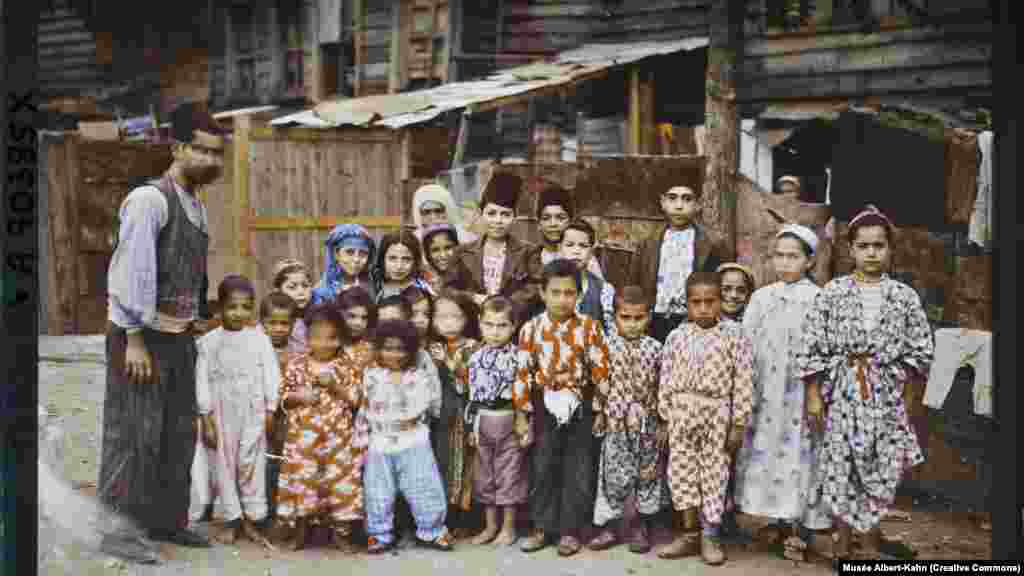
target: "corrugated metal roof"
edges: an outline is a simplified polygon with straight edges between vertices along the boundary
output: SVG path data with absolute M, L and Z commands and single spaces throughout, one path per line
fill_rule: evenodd
M 330 101 L 322 103 L 315 108 L 275 119 L 270 124 L 277 126 L 296 124 L 316 128 L 325 128 L 347 126 L 400 128 L 428 121 L 447 111 L 465 108 L 481 107 L 509 97 L 521 96 L 534 91 L 573 83 L 607 69 L 632 63 L 650 57 L 707 47 L 709 40 L 705 37 L 663 42 L 643 42 L 623 44 L 594 44 L 561 53 L 551 61 L 535 63 L 499 71 L 481 80 L 451 83 L 415 92 Z

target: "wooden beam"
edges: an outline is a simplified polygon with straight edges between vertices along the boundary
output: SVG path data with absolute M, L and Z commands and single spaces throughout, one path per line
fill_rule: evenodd
M 396 229 L 402 227 L 402 216 L 354 216 L 350 217 L 338 216 L 308 217 L 261 217 L 257 216 L 249 218 L 248 224 L 249 230 L 270 231 L 307 230 L 328 230 L 340 224 L 352 223 L 375 229 Z
M 608 75 L 609 69 L 606 68 L 578 76 L 570 80 L 555 84 L 550 84 L 525 92 L 478 103 L 471 104 L 465 108 L 473 114 L 485 112 L 506 106 L 525 103 L 532 98 L 541 97 L 559 93 L 571 86 L 579 84 L 583 82 L 602 78 Z
M 364 57 L 363 46 L 365 31 L 365 7 L 364 0 L 352 0 L 353 10 L 353 37 L 354 57 L 353 61 L 354 75 L 353 97 L 358 97 L 362 95 L 362 81 L 363 69 L 362 71 Z
M 364 128 L 356 127 L 337 129 L 329 129 L 298 127 L 294 128 L 276 128 L 268 126 L 250 127 L 249 141 L 266 141 L 270 140 L 285 141 L 319 142 L 324 141 L 363 142 L 394 142 L 400 131 L 387 128 Z
M 239 245 L 238 249 L 239 263 L 239 269 L 249 273 L 249 260 L 252 255 L 251 250 L 250 225 L 251 212 L 249 191 L 250 175 L 250 138 L 251 121 L 250 117 L 242 115 L 235 119 L 232 145 L 233 149 L 233 184 L 235 188 L 235 214 L 236 220 L 239 224 Z
M 402 16 L 404 5 L 408 4 L 408 0 L 391 0 L 391 12 L 392 18 L 389 51 L 388 84 L 388 93 L 397 93 L 400 88 L 403 69 L 405 64 L 404 60 L 403 37 Z
M 861 47 L 886 45 L 894 43 L 915 43 L 933 41 L 939 42 L 948 41 L 954 38 L 965 40 L 974 39 L 991 41 L 993 30 L 992 23 L 968 23 L 964 24 L 946 24 L 942 28 L 919 26 L 885 30 L 873 33 L 865 33 L 860 25 L 848 30 L 833 28 L 825 32 L 819 30 L 815 32 L 791 33 L 750 38 L 744 43 L 743 50 L 745 56 L 752 58 Z
M 407 129 L 402 131 L 400 137 L 400 166 L 399 168 L 400 180 L 406 180 L 411 178 L 412 168 L 412 130 Z
M 934 96 L 941 90 L 956 90 L 987 89 L 991 87 L 992 70 L 989 65 L 946 67 L 935 69 L 903 69 L 880 71 L 868 73 L 826 74 L 809 77 L 787 77 L 765 78 L 748 83 L 744 101 L 783 101 L 795 99 L 854 97 L 874 95 L 893 95 L 898 93 Z
M 637 154 L 641 153 L 640 146 L 641 141 L 640 78 L 640 71 L 638 66 L 634 65 L 629 67 L 627 81 L 629 106 L 628 113 L 628 130 L 626 152 L 629 154 Z
M 470 119 L 470 115 L 468 111 L 463 113 L 460 121 L 459 130 L 454 153 L 451 164 L 452 169 L 456 168 L 462 165 L 465 150 L 468 144 Z

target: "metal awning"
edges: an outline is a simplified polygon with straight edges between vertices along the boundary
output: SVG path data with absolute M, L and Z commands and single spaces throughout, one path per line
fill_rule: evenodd
M 551 60 L 533 63 L 499 71 L 481 80 L 451 83 L 413 92 L 326 101 L 311 109 L 280 117 L 270 122 L 274 126 L 298 125 L 315 128 L 330 128 L 343 126 L 400 128 L 426 122 L 445 112 L 464 108 L 470 113 L 480 112 L 523 101 L 542 92 L 563 87 L 601 76 L 612 68 L 637 62 L 646 58 L 706 47 L 710 41 L 706 36 L 673 41 L 618 44 L 592 44 L 561 53 Z

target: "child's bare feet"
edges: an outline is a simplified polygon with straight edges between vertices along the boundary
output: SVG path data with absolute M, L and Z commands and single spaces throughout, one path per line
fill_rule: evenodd
M 471 540 L 471 544 L 476 545 L 482 545 L 487 544 L 494 540 L 498 533 L 497 527 L 492 525 L 485 528 L 485 530 Z
M 269 550 L 275 550 L 275 548 L 262 532 L 250 520 L 243 518 L 240 527 L 242 534 L 250 541 L 260 545 Z
M 232 524 L 228 524 L 228 525 L 215 531 L 212 538 L 219 543 L 227 545 L 232 545 L 236 543 L 238 532 L 238 527 Z
M 512 546 L 517 540 L 517 535 L 514 528 L 508 529 L 503 527 L 494 543 L 499 546 Z

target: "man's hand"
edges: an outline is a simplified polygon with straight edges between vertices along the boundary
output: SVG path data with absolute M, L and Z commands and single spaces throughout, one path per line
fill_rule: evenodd
M 212 414 L 208 414 L 202 417 L 202 422 L 203 442 L 209 449 L 214 450 L 218 448 L 218 442 L 215 419 Z
M 467 442 L 469 446 L 474 447 L 478 447 L 478 436 L 476 432 L 470 432 L 467 436 Z
M 143 339 L 142 333 L 127 334 L 127 343 L 125 357 L 125 373 L 133 384 L 149 384 L 157 381 L 159 377 L 154 368 L 154 364 Z
M 239 470 L 240 474 L 240 480 L 242 484 L 248 484 L 252 479 L 254 475 L 255 471 L 255 466 L 254 462 L 249 464 L 241 465 Z
M 599 413 L 594 415 L 594 421 L 593 426 L 594 436 L 599 437 L 603 436 L 603 432 L 606 430 L 607 420 L 607 416 L 603 413 Z
M 275 416 L 274 412 L 267 412 L 265 416 L 265 434 L 269 442 L 273 434 L 274 428 L 274 424 Z
M 744 426 L 733 426 L 730 430 L 727 438 L 726 447 L 727 451 L 731 454 L 735 454 L 737 450 L 741 447 L 746 431 Z

